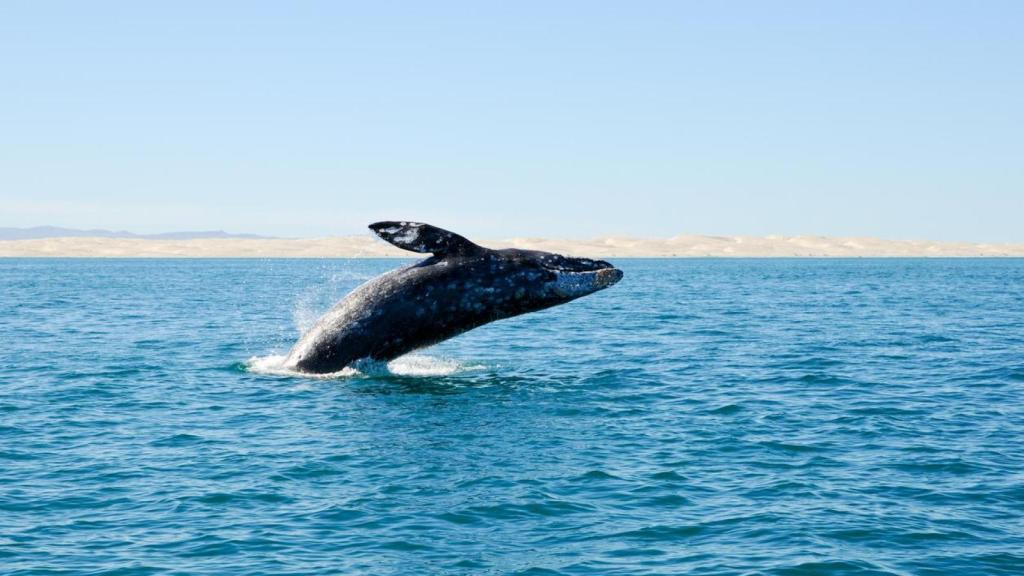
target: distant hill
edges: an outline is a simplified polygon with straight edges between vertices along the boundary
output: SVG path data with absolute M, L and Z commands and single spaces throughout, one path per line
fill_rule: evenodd
M 0 227 L 0 240 L 24 240 L 73 237 L 130 238 L 139 239 L 172 240 L 210 239 L 211 238 L 268 239 L 273 237 L 250 234 L 232 234 L 220 230 L 212 231 L 193 231 L 171 232 L 155 234 L 140 234 L 124 231 L 113 231 L 101 229 L 78 229 L 48 226 L 27 227 L 29 228 Z
M 712 236 L 685 234 L 666 238 L 636 238 L 613 236 L 586 239 L 512 238 L 500 240 L 478 239 L 479 245 L 496 248 L 516 248 L 602 258 L 633 257 L 951 257 L 1024 257 L 1024 244 L 999 244 L 960 242 L 936 242 L 924 240 L 889 240 L 861 237 L 783 236 Z M 103 257 L 274 258 L 335 258 L 386 257 L 417 258 L 416 254 L 401 250 L 367 233 L 358 235 L 312 238 L 270 238 L 232 237 L 222 232 L 201 232 L 172 235 L 115 237 L 54 237 L 0 241 L 0 257 Z M 73 231 L 78 235 L 94 231 Z

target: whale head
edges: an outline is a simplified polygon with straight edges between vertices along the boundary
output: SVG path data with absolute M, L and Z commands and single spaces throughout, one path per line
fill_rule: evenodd
M 506 284 L 512 288 L 516 303 L 516 313 L 539 310 L 574 300 L 612 286 L 622 279 L 623 272 L 606 261 L 566 256 L 547 252 L 512 249 L 492 251 L 494 260 L 501 273 L 499 284 Z

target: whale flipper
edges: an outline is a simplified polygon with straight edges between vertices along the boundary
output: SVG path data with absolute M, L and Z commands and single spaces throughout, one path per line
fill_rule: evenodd
M 439 257 L 450 255 L 467 255 L 484 249 L 463 237 L 452 232 L 424 223 L 397 221 L 383 221 L 369 225 L 369 228 L 384 240 L 402 249 L 420 253 L 431 253 Z

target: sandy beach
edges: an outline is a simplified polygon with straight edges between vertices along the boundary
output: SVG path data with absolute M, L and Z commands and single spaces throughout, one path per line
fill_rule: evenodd
M 494 248 L 510 247 L 541 250 L 573 255 L 605 258 L 620 257 L 1024 257 L 1024 244 L 999 244 L 913 240 L 907 241 L 860 237 L 788 236 L 726 236 L 680 235 L 669 238 L 648 239 L 613 236 L 582 240 L 529 238 L 513 238 L 478 242 L 483 245 Z M 414 257 L 414 254 L 400 250 L 369 235 L 301 239 L 210 238 L 187 240 L 165 240 L 77 237 L 0 241 L 0 257 L 93 257 L 126 258 L 143 257 L 234 258 Z

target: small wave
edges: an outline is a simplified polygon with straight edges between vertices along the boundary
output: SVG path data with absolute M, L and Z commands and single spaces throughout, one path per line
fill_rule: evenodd
M 379 376 L 426 377 L 448 376 L 463 371 L 478 369 L 479 365 L 464 365 L 455 360 L 421 355 L 404 356 L 388 362 L 365 360 L 358 361 L 354 366 L 346 367 L 339 371 L 329 373 L 315 374 L 300 372 L 285 366 L 286 356 L 274 354 L 260 357 L 252 357 L 245 362 L 244 366 L 247 371 L 258 374 L 319 379 L 325 380 L 363 376 Z

